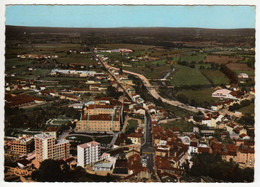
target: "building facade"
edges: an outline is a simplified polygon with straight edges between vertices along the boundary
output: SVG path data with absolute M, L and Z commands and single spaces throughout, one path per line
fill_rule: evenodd
M 70 150 L 70 146 L 69 141 L 65 140 L 63 140 L 57 141 L 54 136 L 47 134 L 38 134 L 37 136 L 36 134 L 34 138 L 35 142 L 35 148 L 36 160 L 40 162 L 41 162 L 46 159 L 55 159 L 53 160 L 66 159 L 68 156 L 69 158 Z
M 90 142 L 83 144 L 77 146 L 77 165 L 82 167 L 86 167 L 85 166 L 98 161 L 100 158 L 100 143 L 96 142 L 97 141 L 93 141 L 91 142 Z
M 34 149 L 34 140 L 33 136 L 23 136 L 25 137 L 20 137 L 12 141 L 11 140 L 10 146 L 11 144 L 10 148 L 11 146 L 11 151 L 13 154 L 17 154 L 20 155 L 29 153 L 33 151 Z

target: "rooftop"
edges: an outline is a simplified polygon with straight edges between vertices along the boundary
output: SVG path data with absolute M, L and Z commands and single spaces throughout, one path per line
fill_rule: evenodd
M 95 141 L 92 141 L 90 142 L 78 145 L 78 147 L 85 148 L 83 149 L 95 146 L 99 146 L 97 145 L 101 144 Z

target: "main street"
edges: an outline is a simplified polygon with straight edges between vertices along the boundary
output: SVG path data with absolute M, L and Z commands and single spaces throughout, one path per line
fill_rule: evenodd
M 151 117 L 148 111 L 146 109 L 145 116 L 145 123 L 146 127 L 145 130 L 144 141 L 141 147 L 142 159 L 143 157 L 146 161 L 147 166 L 150 171 L 153 172 L 154 164 L 153 157 L 154 151 L 152 135 L 152 122 Z

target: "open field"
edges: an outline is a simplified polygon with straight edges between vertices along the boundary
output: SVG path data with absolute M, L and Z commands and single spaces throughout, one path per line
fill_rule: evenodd
M 178 91 L 176 95 L 180 95 L 181 94 L 186 96 L 189 100 L 189 103 L 192 100 L 194 100 L 198 103 L 196 104 L 201 104 L 205 102 L 207 102 L 209 103 L 217 101 L 219 99 L 212 97 L 212 92 L 213 94 L 214 90 L 213 88 L 205 88 L 201 89 L 195 89 L 197 90 L 189 89 L 183 89 L 179 91 Z
M 174 65 L 175 69 L 176 67 L 176 72 L 174 72 L 171 78 L 170 77 L 172 85 L 177 86 L 185 86 L 202 85 L 210 85 L 209 81 L 206 79 L 198 69 L 191 68 L 179 65 Z
M 254 70 L 252 68 L 248 67 L 248 65 L 247 64 L 235 63 L 229 63 L 231 64 L 227 64 L 226 66 L 233 71 L 249 71 Z
M 227 78 L 225 74 L 224 74 L 218 70 L 202 70 L 203 75 L 207 77 L 213 84 L 214 85 L 228 84 L 230 83 L 228 78 Z
M 112 44 L 112 43 L 110 44 L 99 44 L 96 46 L 100 48 L 113 49 L 124 48 L 128 48 L 134 50 L 145 50 L 156 47 L 152 45 L 140 45 L 125 43 L 116 43 Z
M 31 64 L 33 60 L 27 59 L 11 58 L 10 59 L 6 59 L 5 64 L 8 69 L 8 67 L 17 66 L 26 66 Z
M 255 110 L 255 105 L 256 104 L 252 103 L 251 104 L 245 107 L 239 109 L 238 111 L 243 113 L 244 114 L 249 113 L 250 114 L 254 114 L 255 113 L 254 108 Z
M 141 66 L 135 67 L 127 67 L 123 68 L 123 69 L 131 71 L 142 74 L 147 78 L 150 79 L 160 79 L 162 78 L 170 71 L 171 67 L 169 64 L 162 64 L 164 65 L 156 66 L 158 65 L 153 65 L 148 68 L 149 67 L 143 67 L 145 66 L 139 67 Z M 149 64 L 149 62 L 146 63 Z
M 234 72 L 238 74 L 240 73 L 244 73 L 248 74 L 249 77 L 254 77 L 255 75 L 255 70 L 246 71 L 242 70 L 235 70 Z
M 242 59 L 241 57 L 237 57 L 228 55 L 207 55 L 203 62 L 213 62 L 219 64 L 235 63 Z
M 187 55 L 175 57 L 173 59 L 174 62 L 183 61 L 185 61 L 189 63 L 193 62 L 197 62 L 196 63 L 200 61 L 201 61 L 205 60 L 203 59 L 206 58 L 207 55 L 205 54 L 190 54 L 192 55 Z

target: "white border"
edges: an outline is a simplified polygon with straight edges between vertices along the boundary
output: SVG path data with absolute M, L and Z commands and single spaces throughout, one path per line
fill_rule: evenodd
M 259 36 L 260 22 L 259 11 L 260 1 L 254 0 L 140 0 L 76 0 L 36 0 L 38 1 L 30 0 L 0 0 L 0 68 L 0 84 L 1 88 L 0 95 L 0 101 L 1 105 L 0 110 L 0 117 L 1 121 L 0 128 L 0 155 L 0 186 L 8 187 L 15 186 L 35 186 L 33 185 L 42 186 L 50 185 L 69 186 L 73 185 L 88 186 L 95 186 L 99 185 L 112 186 L 117 185 L 115 186 L 124 185 L 129 186 L 136 185 L 140 186 L 147 185 L 168 185 L 166 186 L 174 185 L 181 186 L 179 185 L 191 186 L 209 186 L 207 185 L 217 186 L 221 185 L 228 186 L 232 185 L 241 186 L 260 186 L 260 178 L 259 161 L 260 157 L 259 150 L 259 137 L 260 131 L 259 127 L 260 115 L 258 115 L 258 110 L 260 112 L 258 91 L 260 90 L 259 83 L 259 75 L 258 75 L 260 67 L 259 46 L 260 42 Z M 243 183 L 222 183 L 220 184 L 216 183 L 212 184 L 204 183 L 173 183 L 106 183 L 7 183 L 3 181 L 4 173 L 4 169 L 3 165 L 4 159 L 3 155 L 4 129 L 4 107 L 4 60 L 5 38 L 5 5 L 11 5 L 15 4 L 68 4 L 81 5 L 85 4 L 90 5 L 100 5 L 104 4 L 109 5 L 256 5 L 256 50 L 256 71 L 255 75 L 256 83 L 255 87 L 256 89 L 256 104 L 255 113 L 256 117 L 255 131 L 256 135 L 255 156 L 256 161 L 255 164 L 255 182 L 247 184 Z

